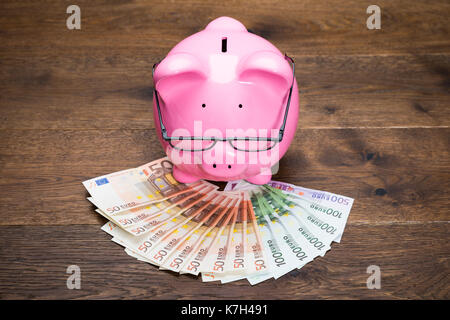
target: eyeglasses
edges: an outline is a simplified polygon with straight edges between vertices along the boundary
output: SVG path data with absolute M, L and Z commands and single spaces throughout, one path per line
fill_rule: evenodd
M 285 54 L 284 58 L 290 62 L 292 69 L 292 83 L 290 87 L 282 125 L 278 131 L 278 137 L 229 137 L 225 138 L 213 137 L 185 136 L 168 136 L 166 127 L 163 123 L 157 89 L 154 88 L 156 103 L 160 125 L 162 138 L 169 143 L 169 145 L 175 149 L 182 151 L 188 151 L 192 152 L 199 151 L 205 151 L 213 148 L 218 141 L 227 142 L 236 150 L 240 151 L 251 152 L 267 151 L 273 148 L 283 140 L 284 133 L 288 115 L 294 83 L 295 71 L 295 64 L 293 59 Z M 159 63 L 153 64 L 152 75 L 154 75 L 155 69 Z

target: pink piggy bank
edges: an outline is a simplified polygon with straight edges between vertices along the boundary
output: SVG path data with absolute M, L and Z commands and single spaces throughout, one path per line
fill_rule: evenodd
M 154 66 L 153 73 L 154 85 L 153 108 L 156 127 L 162 144 L 169 158 L 174 164 L 173 175 L 179 182 L 190 183 L 200 179 L 223 181 L 243 179 L 255 184 L 266 184 L 271 178 L 272 170 L 287 150 L 295 134 L 298 118 L 299 103 L 297 85 L 294 74 L 294 65 L 292 59 L 282 53 L 268 41 L 248 31 L 242 23 L 229 17 L 220 17 L 209 23 L 205 29 L 183 40 L 172 49 L 164 60 Z

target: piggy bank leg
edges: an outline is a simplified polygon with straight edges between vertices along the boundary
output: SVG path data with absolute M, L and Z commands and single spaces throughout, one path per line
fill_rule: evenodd
M 269 173 L 259 174 L 250 178 L 248 178 L 245 180 L 253 184 L 260 185 L 268 183 L 271 180 L 272 176 L 269 170 Z
M 196 176 L 186 173 L 180 170 L 175 166 L 173 169 L 173 175 L 175 179 L 179 182 L 184 183 L 191 183 L 200 180 L 200 178 Z

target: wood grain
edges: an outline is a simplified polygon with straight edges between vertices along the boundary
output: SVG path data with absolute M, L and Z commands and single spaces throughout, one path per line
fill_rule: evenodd
M 4 107 L 0 109 L 0 129 L 122 129 L 153 129 L 151 71 L 153 63 L 163 56 L 149 55 L 145 52 L 113 49 L 107 52 L 102 49 L 84 48 L 73 53 L 62 50 L 51 51 L 40 49 L 18 54 L 14 50 L 0 59 L 0 102 Z M 300 117 L 299 124 L 300 128 L 373 127 L 450 126 L 448 102 L 450 98 L 450 60 L 447 54 L 422 55 L 356 56 L 296 56 L 295 50 L 296 76 L 300 90 Z
M 276 280 L 269 280 L 251 288 L 246 280 L 224 285 L 213 283 L 202 283 L 200 279 L 186 275 L 180 276 L 159 270 L 155 267 L 127 256 L 120 246 L 110 241 L 110 236 L 99 230 L 100 226 L 8 227 L 0 227 L 0 237 L 2 245 L 0 253 L 0 299 L 113 299 L 117 298 L 132 299 L 298 299 L 324 298 L 359 299 L 449 298 L 449 242 L 444 240 L 450 231 L 449 223 L 431 223 L 421 224 L 394 224 L 388 227 L 366 224 L 348 226 L 341 244 L 333 244 L 332 249 L 322 258 L 317 259 L 300 270 L 296 270 Z M 66 267 L 75 264 L 81 268 L 81 290 L 68 290 L 66 286 Z M 378 265 L 381 270 L 381 290 L 367 290 L 366 282 L 369 275 L 365 271 L 369 265 Z
M 18 3 L 5 1 L 1 3 L 2 18 L 0 22 L 1 36 L 7 42 L 8 46 L 23 50 L 30 47 L 39 46 L 51 51 L 58 47 L 73 50 L 74 44 L 105 49 L 120 48 L 137 51 L 143 49 L 165 54 L 180 40 L 202 29 L 213 19 L 224 15 L 236 18 L 252 31 L 270 40 L 283 51 L 307 55 L 328 54 L 356 54 L 411 53 L 426 53 L 447 52 L 450 47 L 448 18 L 450 11 L 450 5 L 447 0 L 415 1 L 400 0 L 396 1 L 381 0 L 376 3 L 382 10 L 382 28 L 378 30 L 368 30 L 366 26 L 368 3 L 352 0 L 331 4 L 327 1 L 307 0 L 303 1 L 291 0 L 262 0 L 236 1 L 219 3 L 213 0 L 167 1 L 147 1 L 109 0 L 95 1 L 81 0 L 76 2 L 82 9 L 82 29 L 78 32 L 71 32 L 65 27 L 67 1 L 47 2 L 43 5 L 35 1 L 29 0 Z
M 355 206 L 349 218 L 349 223 L 366 221 L 372 223 L 398 221 L 439 221 L 448 219 L 448 206 L 450 173 L 449 168 L 450 129 L 359 129 L 299 130 L 291 148 L 280 163 L 280 170 L 274 179 L 320 190 L 327 190 L 355 198 Z M 86 197 L 88 195 L 81 182 L 89 178 L 137 166 L 164 156 L 154 130 L 12 130 L 5 133 L 3 143 L 0 147 L 0 173 L 2 177 L 0 184 L 4 194 L 0 201 L 0 225 L 15 224 L 25 225 L 48 224 L 96 224 L 98 219 Z

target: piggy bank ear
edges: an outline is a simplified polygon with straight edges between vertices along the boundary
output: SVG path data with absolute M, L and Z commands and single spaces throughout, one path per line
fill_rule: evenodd
M 180 93 L 190 90 L 191 88 L 207 78 L 204 67 L 196 57 L 187 53 L 176 53 L 168 56 L 156 66 L 153 76 L 155 87 L 162 99 L 166 101 L 170 99 L 170 97 L 176 97 Z
M 293 78 L 292 70 L 287 60 L 282 56 L 270 51 L 259 51 L 253 54 L 252 54 L 239 63 L 237 71 L 239 81 L 253 83 L 257 85 L 262 85 L 263 90 L 269 90 L 276 94 L 285 95 L 292 84 Z

